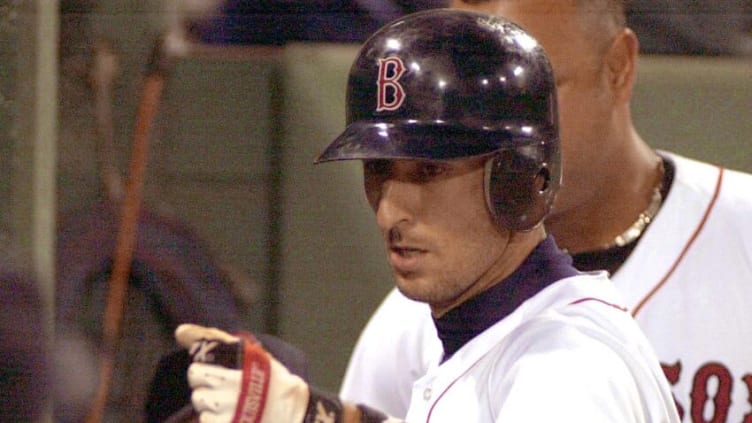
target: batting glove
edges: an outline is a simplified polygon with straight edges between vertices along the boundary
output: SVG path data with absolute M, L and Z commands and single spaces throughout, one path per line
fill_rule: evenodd
M 290 373 L 283 365 L 266 352 L 258 342 L 232 335 L 218 329 L 188 324 L 183 324 L 176 329 L 175 336 L 178 343 L 189 350 L 194 362 L 188 367 L 188 381 L 193 391 L 191 401 L 201 423 L 250 423 L 303 422 L 310 396 L 308 385 L 299 377 Z
M 183 323 L 177 328 L 175 336 L 179 344 L 188 349 L 194 362 L 188 367 L 188 382 L 193 390 L 191 401 L 201 423 L 354 423 L 395 423 L 400 421 L 364 405 L 345 405 L 338 398 L 312 388 L 299 377 L 289 372 L 287 368 L 269 354 L 254 338 L 234 336 L 218 329 Z

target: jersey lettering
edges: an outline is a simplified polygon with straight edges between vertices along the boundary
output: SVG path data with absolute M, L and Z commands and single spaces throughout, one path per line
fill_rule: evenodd
M 682 361 L 678 361 L 672 365 L 661 363 L 661 366 L 665 375 L 671 386 L 676 385 L 679 381 L 682 367 L 681 362 Z M 679 415 L 680 420 L 683 420 L 684 414 L 684 409 L 680 402 L 677 400 L 675 395 L 673 395 L 675 404 Z
M 747 400 L 750 405 L 752 405 L 752 374 L 745 374 L 742 379 L 746 386 L 748 395 Z M 752 423 L 752 411 L 748 412 L 750 413 L 745 414 L 744 418 L 743 423 Z
M 397 57 L 388 57 L 379 60 L 379 68 L 377 86 L 377 106 L 376 111 L 393 111 L 400 108 L 405 98 L 405 92 L 403 86 L 399 83 L 399 79 L 405 71 L 405 66 L 401 59 Z
M 721 423 L 726 421 L 730 405 L 731 390 L 733 383 L 732 377 L 728 369 L 724 366 L 718 363 L 711 362 L 704 365 L 699 369 L 695 375 L 691 395 L 691 413 L 693 422 L 704 423 Z M 705 410 L 706 406 L 710 406 L 709 401 L 710 380 L 715 380 L 717 386 L 715 390 L 715 394 L 712 400 L 712 406 L 713 410 L 712 415 L 709 419 L 705 419 Z
M 720 362 L 710 362 L 701 366 L 695 373 L 689 400 L 689 422 L 694 423 L 736 423 L 728 421 L 728 416 L 732 401 L 731 397 L 734 387 L 735 379 L 728 368 Z M 680 360 L 672 364 L 661 363 L 662 369 L 669 383 L 673 386 L 679 383 L 683 366 Z M 752 406 L 752 374 L 745 374 L 740 379 L 744 388 L 746 388 L 748 405 Z M 685 408 L 675 396 L 674 399 L 680 419 L 684 421 Z M 752 423 L 752 407 L 747 408 L 751 410 L 743 416 L 743 420 L 738 423 Z

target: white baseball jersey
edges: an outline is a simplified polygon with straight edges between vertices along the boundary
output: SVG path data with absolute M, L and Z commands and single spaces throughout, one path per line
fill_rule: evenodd
M 510 314 L 466 343 L 444 363 L 431 366 L 426 375 L 415 382 L 406 421 L 411 423 L 508 422 L 678 422 L 671 393 L 652 348 L 625 307 L 621 305 L 622 299 L 604 272 L 570 277 L 557 281 L 524 302 Z
M 721 422 L 752 423 L 752 241 L 752 175 L 726 170 L 669 153 L 660 152 L 674 163 L 676 171 L 670 192 L 661 209 L 628 259 L 612 278 L 642 330 L 653 345 L 669 382 L 684 422 Z M 362 402 L 400 417 L 406 415 L 413 383 L 434 364 L 443 351 L 427 306 L 407 299 L 394 290 L 387 296 L 362 333 L 351 359 L 340 394 L 349 401 Z

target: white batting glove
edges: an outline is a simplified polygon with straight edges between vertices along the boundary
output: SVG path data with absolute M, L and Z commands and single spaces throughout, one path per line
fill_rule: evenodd
M 188 367 L 188 381 L 193 391 L 191 400 L 201 423 L 267 423 L 284 422 L 299 423 L 304 421 L 310 396 L 309 387 L 301 378 L 291 373 L 256 342 L 232 335 L 218 329 L 183 323 L 176 329 L 175 336 L 178 343 L 188 349 L 195 362 Z

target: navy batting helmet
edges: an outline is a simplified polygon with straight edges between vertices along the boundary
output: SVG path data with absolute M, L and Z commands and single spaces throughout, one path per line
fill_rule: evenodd
M 461 10 L 435 9 L 405 16 L 381 28 L 363 44 L 350 70 L 347 88 L 346 129 L 317 159 L 316 163 L 337 160 L 362 159 L 392 159 L 447 160 L 476 156 L 488 155 L 485 190 L 489 209 L 499 225 L 512 230 L 527 230 L 538 224 L 548 212 L 561 180 L 555 83 L 549 61 L 541 46 L 519 26 L 502 18 Z

